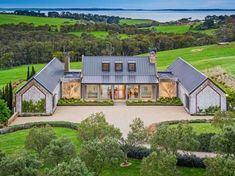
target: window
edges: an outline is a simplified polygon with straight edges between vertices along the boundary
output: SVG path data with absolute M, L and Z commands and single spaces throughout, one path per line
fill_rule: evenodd
M 109 72 L 110 70 L 110 63 L 102 63 L 102 71 L 105 72 Z
M 141 88 L 141 98 L 146 99 L 151 99 L 153 96 L 152 97 L 153 93 L 153 89 L 152 85 L 142 85 Z
M 101 99 L 112 99 L 112 89 L 111 85 L 101 85 L 100 87 Z
M 122 72 L 123 70 L 123 63 L 115 63 L 115 71 L 118 72 Z
M 100 86 L 96 85 L 87 85 L 87 98 L 95 99 L 98 98 L 98 90 L 99 88 L 98 87 Z
M 185 105 L 188 110 L 189 110 L 190 101 L 189 96 L 188 97 L 185 93 Z
M 128 88 L 128 99 L 138 99 L 139 97 L 139 86 L 137 85 L 129 85 Z
M 128 71 L 131 72 L 135 72 L 136 70 L 136 63 L 128 63 Z

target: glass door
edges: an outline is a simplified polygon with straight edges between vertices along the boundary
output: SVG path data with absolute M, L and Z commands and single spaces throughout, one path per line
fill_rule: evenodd
M 114 88 L 114 99 L 117 100 L 124 100 L 126 96 L 126 86 L 124 85 L 115 85 Z

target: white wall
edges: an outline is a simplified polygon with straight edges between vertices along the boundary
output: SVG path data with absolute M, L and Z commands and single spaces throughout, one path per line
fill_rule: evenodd
M 178 96 L 181 100 L 185 108 L 186 105 L 185 98 L 185 94 L 188 95 L 188 94 L 187 90 L 183 87 L 181 83 L 178 83 Z M 188 112 L 188 109 L 184 108 L 187 110 Z
M 32 100 L 34 102 L 32 103 L 36 103 L 42 99 L 45 99 L 45 95 L 41 92 L 43 91 L 41 91 L 35 86 L 33 86 L 29 88 L 22 96 L 22 100 L 24 101 L 28 101 Z

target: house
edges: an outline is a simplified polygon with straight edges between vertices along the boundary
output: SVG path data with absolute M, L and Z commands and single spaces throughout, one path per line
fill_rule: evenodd
M 187 112 L 191 114 L 197 114 L 210 107 L 218 107 L 223 111 L 227 110 L 226 98 L 226 94 L 206 76 L 184 60 L 179 58 L 164 71 L 157 71 L 156 64 L 156 57 L 155 52 L 151 52 L 149 57 L 127 56 L 83 56 L 82 63 L 82 70 L 71 70 L 69 57 L 66 57 L 64 64 L 59 59 L 55 58 L 50 62 L 38 73 L 34 76 L 20 89 L 16 92 L 16 110 L 21 115 L 51 115 L 55 111 L 57 102 L 61 98 L 71 99 L 102 100 L 111 99 L 115 101 L 138 100 L 150 100 L 155 101 L 161 98 L 167 98 L 179 97 L 182 101 Z

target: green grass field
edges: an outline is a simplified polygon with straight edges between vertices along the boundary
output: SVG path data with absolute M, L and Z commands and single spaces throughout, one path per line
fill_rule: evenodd
M 197 134 L 210 133 L 220 133 L 221 131 L 221 129 L 219 128 L 217 128 L 211 125 L 211 123 L 189 123 L 190 127 L 191 125 L 193 129 Z M 171 125 L 169 126 L 173 128 L 175 127 L 179 124 L 173 124 L 175 125 Z
M 92 31 L 94 32 L 90 32 L 88 33 L 94 36 L 94 37 L 103 39 L 108 38 L 106 37 L 110 34 L 108 32 L 104 31 Z M 83 32 L 71 32 L 68 34 L 71 34 L 77 36 L 77 37 L 81 37 L 81 36 Z
M 119 23 L 119 24 L 124 25 L 124 24 L 128 25 L 132 25 L 145 24 L 150 24 L 154 21 L 146 19 L 121 19 Z
M 229 73 L 233 75 L 235 75 L 235 42 L 233 42 L 228 45 L 211 45 L 195 47 L 172 50 L 171 50 L 160 52 L 158 53 L 157 58 L 157 66 L 158 70 L 165 70 L 176 58 L 181 57 L 187 61 L 198 69 L 202 71 L 207 69 L 209 68 L 218 67 L 218 66 L 223 68 Z M 142 55 L 146 56 L 149 54 L 144 54 Z
M 5 152 L 9 155 L 13 157 L 14 157 L 21 153 L 25 150 L 24 147 L 25 140 L 28 134 L 29 130 L 29 129 L 25 130 L 22 130 L 11 133 L 0 135 L 0 150 L 4 151 Z M 141 164 L 141 160 L 131 159 L 130 158 L 130 162 L 133 164 L 129 167 L 123 168 L 120 167 L 112 169 L 112 168 L 105 169 L 103 176 L 138 176 L 140 171 Z M 57 128 L 53 128 L 56 133 L 58 137 L 66 136 L 71 139 L 73 143 L 76 147 L 77 147 L 78 153 L 81 146 L 81 142 L 78 138 L 78 132 L 72 129 L 55 127 Z M 204 176 L 205 174 L 205 169 L 188 168 L 184 167 L 178 167 L 177 170 L 179 174 L 179 176 L 189 176 L 187 175 L 196 176 Z
M 158 32 L 171 33 L 176 33 L 181 34 L 185 33 L 189 31 L 190 26 L 186 25 L 159 25 L 161 26 L 157 26 L 153 28 Z
M 36 26 L 49 24 L 47 25 L 54 25 L 59 26 L 65 24 L 74 24 L 79 21 L 68 19 L 55 18 L 45 17 L 36 17 L 26 16 L 14 15 L 4 14 L 0 14 L 0 25 L 5 24 L 11 24 L 28 23 L 32 23 Z

